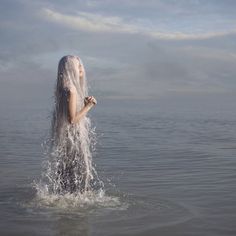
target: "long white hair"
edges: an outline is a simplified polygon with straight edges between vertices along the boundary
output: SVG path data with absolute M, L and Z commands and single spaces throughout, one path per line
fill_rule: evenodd
M 48 164 L 46 175 L 49 189 L 54 193 L 64 193 L 83 192 L 93 190 L 96 185 L 102 183 L 98 178 L 95 170 L 92 164 L 92 158 L 91 147 L 93 144 L 94 133 L 91 128 L 90 119 L 86 116 L 83 117 L 78 124 L 70 124 L 68 120 L 68 97 L 71 87 L 75 87 L 77 92 L 77 113 L 84 105 L 84 98 L 88 95 L 87 80 L 86 82 L 85 71 L 80 57 L 68 55 L 70 56 L 64 56 L 59 62 L 57 80 L 55 91 L 55 104 L 52 121 L 51 136 L 50 160 Z
M 68 123 L 68 98 L 69 92 L 72 87 L 76 88 L 77 94 L 77 102 L 76 100 L 77 107 L 77 111 L 81 110 L 84 104 L 84 99 L 88 94 L 87 82 L 86 78 L 85 71 L 82 61 L 78 56 L 69 55 L 61 58 L 58 65 L 58 70 L 56 87 L 55 92 L 55 105 L 54 116 L 52 122 L 54 127 L 54 131 L 57 131 L 57 138 L 61 136 L 61 130 L 66 123 Z M 82 76 L 81 74 L 82 71 Z

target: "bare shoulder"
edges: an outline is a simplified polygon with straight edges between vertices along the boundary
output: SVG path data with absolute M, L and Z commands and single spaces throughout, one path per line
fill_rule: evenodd
M 76 86 L 71 86 L 68 88 L 68 92 L 71 94 L 76 94 L 77 92 L 76 88 L 74 87 Z
M 68 88 L 68 94 L 67 101 L 69 102 L 69 106 L 75 106 L 76 104 L 77 95 L 77 91 L 75 87 L 74 86 L 70 86 L 72 87 Z

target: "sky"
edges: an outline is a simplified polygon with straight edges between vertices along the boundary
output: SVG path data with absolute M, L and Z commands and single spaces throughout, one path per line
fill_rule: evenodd
M 185 99 L 206 97 L 223 99 L 229 97 L 236 98 L 236 5 L 236 1 L 230 0 L 123 0 L 27 0 L 1 0 L 0 15 L 0 91 L 4 96 L 11 93 L 16 100 L 24 94 L 28 95 L 27 99 L 35 95 L 40 96 L 53 94 L 53 87 L 56 81 L 57 65 L 62 56 L 72 54 L 80 56 L 84 63 L 90 88 L 91 95 L 104 99 L 151 99 L 155 100 L 173 98 L 181 98 Z

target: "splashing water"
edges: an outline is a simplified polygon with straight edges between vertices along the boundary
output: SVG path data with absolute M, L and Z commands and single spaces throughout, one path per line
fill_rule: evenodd
M 91 129 L 91 122 L 89 118 L 85 116 L 76 124 L 70 124 L 68 121 L 68 92 L 71 86 L 75 86 L 77 93 L 77 112 L 84 106 L 84 99 L 88 94 L 88 90 L 85 77 L 85 72 L 83 78 L 80 77 L 80 70 L 82 63 L 78 57 L 72 56 L 66 56 L 61 59 L 58 68 L 58 77 L 55 96 L 55 105 L 52 120 L 51 134 L 45 145 L 46 149 L 47 159 L 44 163 L 44 169 L 40 183 L 36 185 L 37 195 L 43 198 L 50 196 L 77 196 L 81 199 L 93 198 L 98 195 L 100 199 L 104 194 L 104 183 L 99 179 L 92 162 L 92 150 L 95 147 L 96 141 L 95 129 Z
M 93 191 L 97 191 L 103 189 L 103 182 L 99 179 L 96 171 L 93 165 L 92 160 L 91 146 L 95 146 L 95 131 L 91 127 L 90 119 L 86 117 L 78 124 L 71 125 L 67 125 L 63 128 L 65 133 L 64 138 L 62 138 L 56 142 L 53 138 L 50 145 L 46 144 L 49 159 L 44 162 L 44 167 L 43 178 L 46 185 L 47 190 L 49 194 L 57 194 L 61 195 L 70 194 L 81 194 Z

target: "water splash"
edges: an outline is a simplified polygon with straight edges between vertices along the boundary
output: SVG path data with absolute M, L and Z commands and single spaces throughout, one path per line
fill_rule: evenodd
M 99 178 L 92 161 L 92 149 L 94 149 L 96 142 L 95 135 L 95 130 L 91 128 L 91 124 L 89 118 L 85 117 L 78 125 L 66 125 L 64 128 L 65 136 L 59 140 L 49 139 L 45 144 L 46 152 L 45 152 L 47 159 L 43 162 L 44 169 L 41 180 L 45 185 L 44 194 L 46 188 L 48 193 L 49 194 L 57 194 L 61 195 L 70 194 L 82 194 L 86 192 L 91 192 L 100 191 L 104 188 L 104 184 Z
M 75 124 L 70 124 L 68 121 L 68 95 L 71 87 L 74 86 L 77 92 L 77 111 L 81 110 L 84 105 L 84 98 L 89 95 L 85 76 L 81 79 L 80 71 L 82 63 L 78 57 L 74 56 L 66 56 L 60 60 L 58 70 L 58 76 L 55 94 L 55 105 L 53 113 L 50 137 L 44 144 L 45 152 L 47 159 L 43 162 L 44 169 L 40 183 L 35 185 L 38 196 L 44 197 L 45 196 L 64 196 L 73 195 L 82 198 L 82 196 L 92 198 L 96 195 L 101 196 L 101 193 L 104 192 L 104 184 L 99 178 L 92 161 L 92 151 L 96 144 L 96 138 L 95 129 L 92 128 L 90 119 L 86 116 L 81 119 L 79 123 Z
M 37 190 L 37 197 L 27 205 L 36 208 L 51 208 L 59 210 L 68 211 L 75 211 L 79 210 L 81 213 L 81 210 L 93 210 L 101 208 L 106 208 L 117 210 L 125 210 L 128 208 L 129 204 L 124 201 L 121 201 L 120 196 L 107 195 L 103 189 L 101 189 L 98 191 L 89 191 L 82 193 L 67 193 L 63 195 L 57 194 L 49 194 L 47 186 L 41 183 L 37 183 L 35 186 Z

